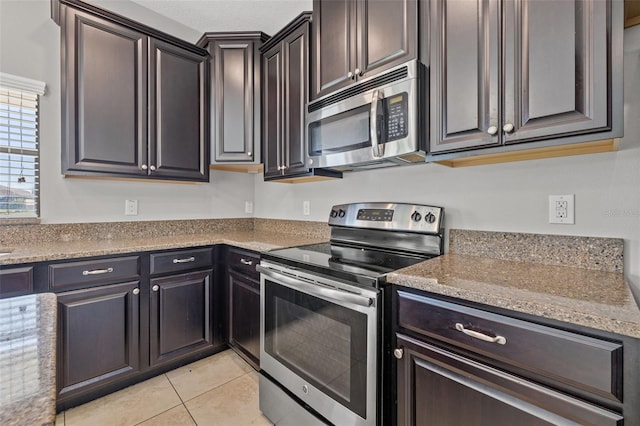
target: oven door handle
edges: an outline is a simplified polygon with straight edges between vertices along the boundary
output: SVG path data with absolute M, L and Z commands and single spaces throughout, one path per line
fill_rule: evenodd
M 379 89 L 375 89 L 372 93 L 372 97 L 370 109 L 370 134 L 372 154 L 374 159 L 378 159 L 383 157 L 384 153 L 384 145 L 382 145 L 378 139 L 378 118 L 377 114 L 378 108 L 378 103 L 382 98 L 382 96 Z
M 311 295 L 317 296 L 334 301 L 337 303 L 350 303 L 366 307 L 370 307 L 374 302 L 371 298 L 339 290 L 326 287 L 319 285 L 309 284 L 302 281 L 291 278 L 274 271 L 267 267 L 257 265 L 256 270 L 268 277 L 269 277 L 290 288 L 298 290 Z

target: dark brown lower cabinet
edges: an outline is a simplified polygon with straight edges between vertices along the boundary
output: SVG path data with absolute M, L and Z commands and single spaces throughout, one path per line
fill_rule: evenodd
M 212 346 L 211 307 L 211 291 L 213 270 L 208 270 L 151 279 L 150 306 L 150 362 L 151 366 Z
M 564 394 L 427 343 L 399 334 L 397 338 L 397 349 L 401 350 L 401 357 L 397 363 L 398 411 L 398 425 L 442 426 L 451 425 L 501 426 L 567 425 L 572 424 L 607 426 L 624 424 L 622 416 Z
M 67 292 L 58 294 L 57 379 L 58 403 L 81 393 L 86 392 L 99 385 L 119 380 L 136 373 L 140 370 L 139 348 L 140 302 L 139 289 L 140 281 L 123 283 Z
M 241 351 L 249 360 L 253 362 L 254 367 L 258 368 L 260 355 L 260 287 L 259 282 L 230 270 L 229 275 L 229 302 L 230 300 L 229 342 L 237 351 Z

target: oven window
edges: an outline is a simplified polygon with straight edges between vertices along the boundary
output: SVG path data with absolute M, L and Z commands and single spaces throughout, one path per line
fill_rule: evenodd
M 313 155 L 318 156 L 324 154 L 328 154 L 348 151 L 371 146 L 370 139 L 370 105 L 366 104 L 362 106 L 309 124 L 310 133 L 309 138 L 309 155 Z
M 277 284 L 267 280 L 265 288 L 265 351 L 293 372 L 335 400 L 364 418 L 366 417 L 367 331 L 367 319 L 366 315 L 310 295 Z

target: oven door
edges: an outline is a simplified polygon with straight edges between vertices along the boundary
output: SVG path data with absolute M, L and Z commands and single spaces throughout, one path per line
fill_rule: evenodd
M 261 273 L 261 369 L 305 403 L 334 424 L 376 425 L 377 359 L 377 307 L 380 301 L 378 291 L 354 287 L 295 271 L 296 278 L 280 270 L 278 266 L 262 262 L 258 268 Z

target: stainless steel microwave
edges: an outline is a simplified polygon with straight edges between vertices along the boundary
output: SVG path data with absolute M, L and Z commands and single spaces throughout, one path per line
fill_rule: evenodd
M 375 168 L 425 162 L 428 128 L 428 77 L 426 67 L 418 61 L 411 61 L 308 104 L 306 120 L 307 140 L 307 162 L 310 167 L 327 168 L 344 171 Z

